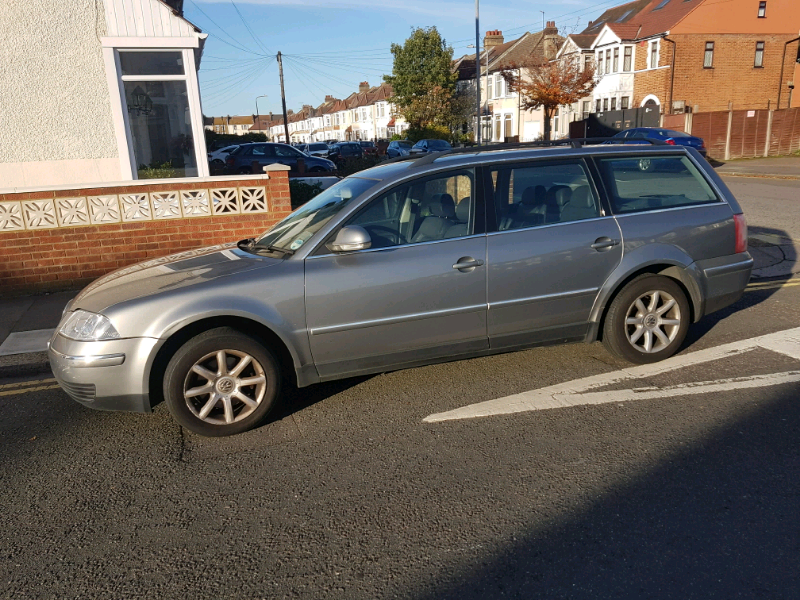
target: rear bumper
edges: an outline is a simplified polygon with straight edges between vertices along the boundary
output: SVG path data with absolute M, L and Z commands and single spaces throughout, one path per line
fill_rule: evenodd
M 744 253 L 697 262 L 697 266 L 702 274 L 702 279 L 704 303 L 703 314 L 709 314 L 731 305 L 740 299 L 749 281 L 752 272 L 754 261 L 748 251 Z

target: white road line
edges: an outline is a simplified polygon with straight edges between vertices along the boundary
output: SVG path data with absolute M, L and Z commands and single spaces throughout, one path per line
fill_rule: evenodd
M 522 393 L 478 403 L 453 410 L 427 416 L 424 422 L 435 422 L 521 412 L 587 404 L 600 403 L 599 398 L 608 398 L 607 402 L 639 399 L 668 397 L 750 387 L 759 387 L 796 381 L 796 372 L 706 382 L 653 390 L 622 390 L 610 392 L 592 392 L 598 388 L 630 380 L 650 377 L 686 367 L 734 356 L 760 348 L 779 353 L 800 360 L 800 327 L 676 356 L 655 364 L 633 367 L 609 373 L 575 380 Z

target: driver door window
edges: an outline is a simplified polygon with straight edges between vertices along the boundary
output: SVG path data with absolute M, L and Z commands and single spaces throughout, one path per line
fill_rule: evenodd
M 372 248 L 384 248 L 401 245 L 458 238 L 472 235 L 475 231 L 475 214 L 474 173 L 470 170 L 464 170 L 441 176 L 416 181 L 397 187 L 373 200 L 346 224 L 362 226 L 372 237 Z

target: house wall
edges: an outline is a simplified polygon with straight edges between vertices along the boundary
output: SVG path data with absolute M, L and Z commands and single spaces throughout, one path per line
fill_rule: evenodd
M 659 104 L 663 110 L 668 112 L 666 105 L 669 100 L 669 87 L 671 72 L 670 67 L 672 56 L 672 47 L 668 42 L 660 41 L 659 46 L 658 69 L 648 69 L 648 64 L 650 49 L 650 40 L 638 43 L 634 53 L 634 68 L 636 72 L 634 78 L 634 95 L 632 108 L 640 107 L 647 97 L 651 95 L 657 96 Z
M 3 0 L 0 24 L 0 171 L 0 187 L 9 187 L 74 183 L 85 181 L 114 181 L 120 179 L 120 164 L 111 113 L 108 87 L 99 38 L 107 34 L 102 3 L 91 0 L 69 0 L 69 10 L 64 10 L 49 0 Z
M 765 109 L 769 106 L 775 108 L 777 103 L 782 53 L 790 35 L 744 34 L 704 34 L 700 35 L 671 35 L 677 44 L 677 50 L 674 95 L 674 100 L 685 100 L 688 106 L 697 107 L 700 112 L 727 110 L 730 101 L 734 108 Z M 793 77 L 793 60 L 795 56 L 790 48 L 787 52 L 786 66 L 783 80 L 782 107 L 788 106 L 788 83 Z M 715 42 L 713 68 L 702 68 L 706 40 Z M 756 41 L 765 41 L 763 68 L 754 68 Z

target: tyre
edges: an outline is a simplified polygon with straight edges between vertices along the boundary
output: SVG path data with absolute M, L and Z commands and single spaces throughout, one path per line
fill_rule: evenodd
M 215 159 L 211 161 L 211 164 L 218 167 L 223 167 L 225 163 L 224 162 L 223 160 L 219 159 Z
M 690 307 L 686 296 L 681 287 L 672 279 L 660 275 L 647 274 L 636 278 L 627 284 L 613 300 L 606 316 L 603 331 L 603 343 L 613 355 L 636 364 L 645 364 L 660 361 L 675 354 L 685 339 L 690 322 Z
M 652 159 L 642 158 L 638 162 L 638 167 L 640 171 L 651 171 L 654 169 L 654 165 Z
M 276 407 L 281 386 L 280 371 L 274 355 L 257 340 L 231 328 L 216 328 L 200 334 L 186 342 L 173 356 L 166 368 L 163 384 L 165 402 L 174 419 L 183 427 L 201 435 L 214 437 L 232 435 L 249 430 L 265 419 Z

